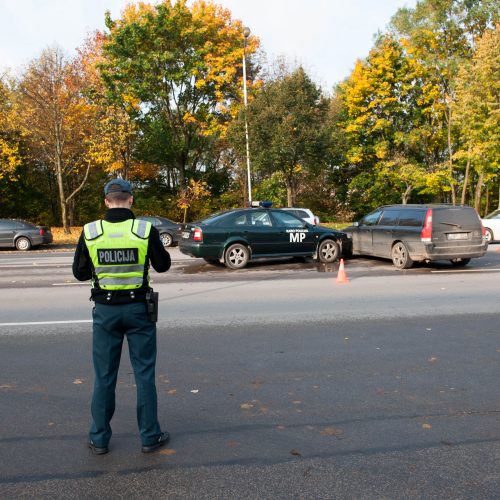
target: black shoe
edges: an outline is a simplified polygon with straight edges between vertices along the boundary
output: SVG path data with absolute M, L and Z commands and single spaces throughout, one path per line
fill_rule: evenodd
M 151 453 L 157 450 L 169 442 L 170 436 L 168 432 L 163 432 L 156 443 L 153 444 L 148 446 L 142 446 L 141 451 L 144 453 Z
M 91 441 L 88 442 L 88 447 L 91 449 L 94 454 L 99 455 L 107 454 L 109 452 L 109 448 L 107 446 L 105 447 L 98 447 Z

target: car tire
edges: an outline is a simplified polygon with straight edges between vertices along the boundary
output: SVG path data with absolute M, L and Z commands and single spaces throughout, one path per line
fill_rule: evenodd
M 323 263 L 328 263 L 335 262 L 339 258 L 340 254 L 340 249 L 338 244 L 333 240 L 329 239 L 325 239 L 319 244 L 317 253 L 319 261 Z
M 485 228 L 485 237 L 487 242 L 489 243 L 493 241 L 493 233 L 491 229 L 489 228 Z
M 27 251 L 31 249 L 32 247 L 31 241 L 26 237 L 20 237 L 16 239 L 15 244 L 16 248 L 21 251 Z
M 453 259 L 451 260 L 451 264 L 456 267 L 461 267 L 465 266 L 469 263 L 471 259 L 469 258 L 463 258 L 459 259 Z
M 226 266 L 231 269 L 239 269 L 243 268 L 247 265 L 250 256 L 248 248 L 242 244 L 238 243 L 232 245 L 228 247 L 225 253 L 224 260 Z
M 160 234 L 160 238 L 162 242 L 164 247 L 169 247 L 173 246 L 173 238 L 171 234 L 165 232 Z
M 403 242 L 396 242 L 393 246 L 391 252 L 391 256 L 394 266 L 399 269 L 408 269 L 412 267 L 413 261 L 410 256 L 408 249 Z

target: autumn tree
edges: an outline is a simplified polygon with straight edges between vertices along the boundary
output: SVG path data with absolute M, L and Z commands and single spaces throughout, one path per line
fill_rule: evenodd
M 13 181 L 15 178 L 16 169 L 20 165 L 21 161 L 19 147 L 19 133 L 15 126 L 14 109 L 14 103 L 10 86 L 0 78 L 0 179 L 7 179 Z
M 454 155 L 457 145 L 457 126 L 454 111 L 457 98 L 456 89 L 456 80 L 459 69 L 463 62 L 471 58 L 475 39 L 483 33 L 486 28 L 493 25 L 499 14 L 497 0 L 420 0 L 414 9 L 404 8 L 399 10 L 393 18 L 391 24 L 393 33 L 400 38 L 407 49 L 407 54 L 426 69 L 428 84 L 437 87 L 436 106 L 441 108 L 441 120 L 446 133 L 446 149 L 448 176 L 452 203 L 456 203 L 457 179 L 454 163 Z
M 257 179 L 262 180 L 273 178 L 277 180 L 281 179 L 287 192 L 287 206 L 294 206 L 298 192 L 305 175 L 317 167 L 323 160 L 326 149 L 325 119 L 328 111 L 328 104 L 321 91 L 305 72 L 303 68 L 299 68 L 276 79 L 265 83 L 248 107 L 248 120 L 250 135 L 250 153 L 253 170 L 256 174 Z M 240 157 L 244 159 L 245 143 L 243 130 L 243 120 L 241 116 L 239 123 L 235 124 L 236 129 L 233 133 L 233 143 L 240 152 Z
M 131 171 L 140 169 L 140 165 L 134 158 L 135 149 L 138 139 L 138 128 L 132 119 L 130 111 L 136 110 L 138 106 L 138 101 L 126 96 L 119 100 L 110 99 L 103 81 L 100 75 L 98 67 L 104 60 L 102 49 L 105 38 L 103 34 L 98 31 L 89 36 L 78 52 L 78 57 L 76 61 L 83 78 L 82 92 L 89 105 L 92 106 L 96 120 L 94 134 L 86 138 L 87 153 L 89 160 L 109 175 L 128 179 Z
M 440 191 L 443 178 L 440 157 L 443 137 L 435 115 L 434 103 L 435 87 L 427 82 L 425 69 L 415 61 L 406 57 L 404 47 L 390 35 L 381 36 L 365 61 L 358 61 L 352 74 L 340 87 L 339 92 L 345 107 L 343 127 L 348 145 L 346 156 L 346 167 L 353 173 L 350 188 L 351 201 L 370 209 L 370 205 L 397 201 L 393 196 L 398 192 L 401 203 L 407 203 L 415 189 L 420 193 Z
M 483 184 L 494 178 L 498 178 L 500 162 L 500 25 L 496 25 L 495 29 L 485 31 L 477 42 L 473 58 L 462 65 L 459 71 L 457 81 L 457 101 L 454 109 L 460 129 L 462 141 L 460 146 L 455 155 L 456 160 L 466 159 L 465 177 L 463 182 L 462 201 L 464 204 L 471 171 L 471 166 L 477 177 L 476 186 L 474 192 L 474 205 L 477 211 L 481 211 L 481 193 Z
M 69 213 L 74 198 L 86 182 L 92 163 L 84 147 L 92 133 L 95 120 L 92 110 L 82 97 L 82 78 L 75 64 L 67 60 L 59 48 L 48 48 L 36 59 L 31 62 L 19 82 L 18 103 L 19 120 L 27 140 L 32 160 L 43 164 L 52 171 L 56 179 L 57 188 L 62 224 L 66 232 L 70 232 Z
M 196 0 L 190 8 L 185 0 L 174 2 L 165 0 L 156 5 L 141 4 L 128 6 L 120 19 L 114 20 L 107 14 L 106 21 L 108 31 L 103 48 L 105 59 L 101 66 L 101 73 L 112 97 L 117 100 L 132 99 L 137 102 L 137 107 L 131 111 L 139 124 L 143 138 L 143 151 L 149 160 L 153 160 L 163 166 L 172 185 L 184 185 L 187 177 L 196 177 L 196 172 L 206 168 L 206 155 L 223 135 L 232 116 L 231 105 L 241 92 L 241 64 L 243 53 L 242 22 L 233 20 L 229 11 L 211 2 Z M 250 36 L 247 48 L 249 54 L 258 46 L 258 40 Z

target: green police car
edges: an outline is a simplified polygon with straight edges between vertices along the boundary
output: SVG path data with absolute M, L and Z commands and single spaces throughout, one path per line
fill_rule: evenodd
M 251 260 L 287 257 L 316 257 L 320 262 L 328 263 L 336 261 L 351 242 L 345 233 L 324 227 L 311 225 L 291 213 L 284 210 L 270 208 L 262 202 L 257 208 L 234 209 L 216 213 L 200 221 L 185 225 L 179 243 L 179 248 L 182 253 L 203 259 L 212 264 L 223 263 L 230 269 L 242 269 Z

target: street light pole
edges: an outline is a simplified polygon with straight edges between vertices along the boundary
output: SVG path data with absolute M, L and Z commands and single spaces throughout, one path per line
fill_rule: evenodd
M 247 39 L 250 35 L 250 30 L 247 26 L 243 30 L 244 43 L 243 62 L 243 82 L 244 104 L 245 135 L 246 143 L 246 153 L 247 169 L 248 191 L 248 206 L 251 206 L 252 201 L 251 180 L 250 158 L 249 145 L 249 134 L 248 130 L 247 109 L 247 88 L 246 65 L 246 49 Z

